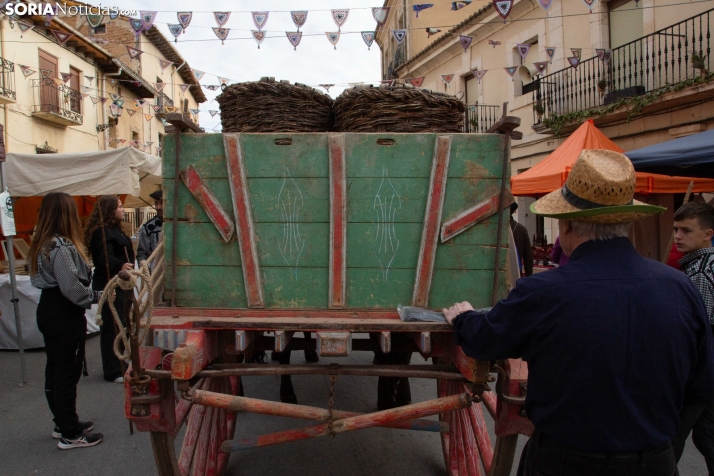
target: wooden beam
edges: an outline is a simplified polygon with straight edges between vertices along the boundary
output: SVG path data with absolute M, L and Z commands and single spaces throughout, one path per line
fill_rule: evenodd
M 491 216 L 497 213 L 499 208 L 498 206 L 500 194 L 495 194 L 483 201 L 465 210 L 455 217 L 445 222 L 441 229 L 441 242 L 444 243 L 478 223 Z M 508 193 L 506 203 L 500 208 L 503 209 L 513 202 L 513 197 Z
M 330 164 L 330 243 L 329 308 L 334 309 L 344 308 L 346 304 L 347 218 L 347 208 L 346 204 L 347 198 L 345 148 L 345 134 L 329 134 L 330 146 L 329 156 Z
M 317 335 L 317 352 L 322 356 L 338 357 L 347 356 L 351 353 L 352 347 L 352 334 L 348 331 L 320 331 L 316 333 Z
M 379 336 L 380 342 L 380 348 L 383 353 L 390 353 L 392 348 L 391 332 L 387 331 L 382 331 Z
M 294 332 L 279 330 L 281 331 L 275 331 L 275 337 L 274 352 L 282 352 L 286 349 L 289 342 Z
M 200 331 L 191 331 L 187 332 L 186 342 L 173 352 L 171 375 L 174 380 L 188 380 L 192 378 L 199 372 L 205 368 L 218 356 L 217 333 L 199 330 Z
M 184 131 L 189 130 L 193 132 L 199 133 L 203 132 L 200 127 L 193 122 L 190 118 L 184 116 L 180 113 L 167 113 L 165 119 L 165 120 L 174 126 L 179 130 L 183 132 Z
M 208 216 L 226 243 L 230 241 L 234 233 L 235 226 L 233 222 L 201 177 L 192 165 L 190 165 L 179 173 L 181 180 Z M 172 224 L 177 224 L 176 217 L 172 217 Z M 177 284 L 173 283 L 174 287 Z

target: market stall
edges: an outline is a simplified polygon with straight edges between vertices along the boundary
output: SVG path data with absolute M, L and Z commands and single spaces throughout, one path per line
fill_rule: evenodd
M 685 175 L 693 177 L 699 177 L 714 178 L 714 130 L 707 131 L 635 150 L 626 153 L 637 170 L 647 172 L 670 175 Z

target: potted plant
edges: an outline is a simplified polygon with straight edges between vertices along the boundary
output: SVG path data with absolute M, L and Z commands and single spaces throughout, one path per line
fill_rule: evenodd
M 545 113 L 545 109 L 543 104 L 541 100 L 537 100 L 533 105 L 533 109 L 536 114 L 538 119 L 537 121 L 538 123 L 542 122 L 542 117 Z
M 601 95 L 604 94 L 608 84 L 607 80 L 603 79 L 599 79 L 596 84 L 597 86 L 598 91 Z
M 699 70 L 702 77 L 708 73 L 706 66 L 706 62 L 707 56 L 703 54 L 698 54 L 694 51 L 692 54 L 692 65 L 695 70 Z

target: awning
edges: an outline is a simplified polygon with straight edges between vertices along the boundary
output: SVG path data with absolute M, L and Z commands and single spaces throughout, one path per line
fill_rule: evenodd
M 633 163 L 636 170 L 669 175 L 686 175 L 692 177 L 699 177 L 714 178 L 714 129 L 700 133 L 635 150 L 626 153 Z

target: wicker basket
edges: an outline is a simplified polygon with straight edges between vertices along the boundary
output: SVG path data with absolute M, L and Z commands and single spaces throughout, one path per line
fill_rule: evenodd
M 342 93 L 335 101 L 333 109 L 334 119 L 334 132 L 381 132 L 404 133 L 428 133 L 432 132 L 451 133 L 463 132 L 465 108 L 463 102 L 452 96 L 415 88 L 410 85 L 401 85 L 391 88 L 384 85 L 378 88 L 367 86 L 358 86 Z
M 228 86 L 216 99 L 220 107 L 223 132 L 326 132 L 332 129 L 332 108 L 333 100 L 327 95 L 308 86 L 297 83 L 293 85 L 286 81 L 276 82 L 274 78 L 262 78 L 259 82 L 238 83 Z

